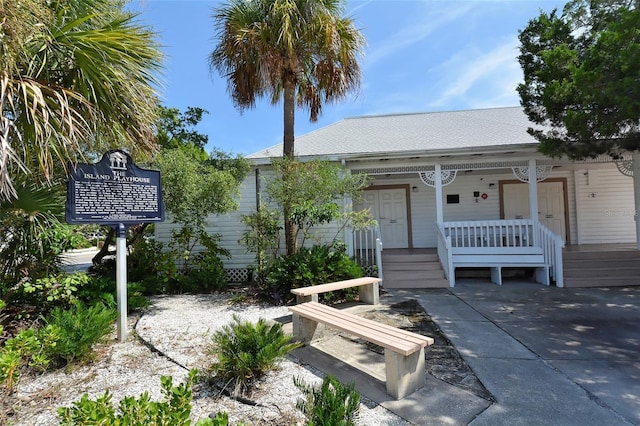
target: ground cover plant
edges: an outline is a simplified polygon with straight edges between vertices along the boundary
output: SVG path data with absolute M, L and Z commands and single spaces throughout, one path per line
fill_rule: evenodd
M 191 418 L 192 386 L 197 377 L 197 370 L 190 370 L 187 382 L 174 386 L 172 376 L 161 376 L 161 384 L 164 401 L 152 401 L 147 391 L 138 397 L 128 396 L 121 400 L 116 408 L 111 401 L 112 396 L 108 391 L 93 400 L 85 393 L 80 400 L 73 403 L 71 407 L 62 407 L 58 409 L 61 425 L 66 426 L 96 425 L 159 426 L 190 426 L 192 423 Z M 213 418 L 205 418 L 197 421 L 196 426 L 225 426 L 229 423 L 227 413 L 220 412 Z

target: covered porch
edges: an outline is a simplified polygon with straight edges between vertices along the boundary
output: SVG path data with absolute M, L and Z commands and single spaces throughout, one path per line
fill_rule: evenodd
M 568 286 L 586 286 L 599 285 L 580 278 L 575 257 L 598 256 L 576 253 L 592 253 L 597 250 L 617 256 L 621 249 L 632 259 L 637 247 L 632 210 L 633 195 L 620 204 L 613 203 L 610 198 L 617 189 L 610 179 L 615 175 L 631 184 L 629 169 L 633 164 L 630 159 L 626 159 L 627 174 L 621 175 L 611 159 L 598 161 L 566 164 L 553 160 L 539 158 L 493 162 L 465 162 L 436 164 L 424 167 L 417 174 L 422 185 L 395 183 L 419 167 L 405 167 L 363 170 L 377 177 L 372 188 L 400 196 L 406 205 L 405 211 L 392 200 L 385 206 L 378 207 L 379 243 L 384 250 L 377 267 L 384 276 L 389 257 L 394 256 L 392 276 L 401 264 L 410 265 L 412 261 L 400 260 L 397 248 L 407 248 L 407 259 L 414 258 L 416 263 L 430 263 L 429 273 L 413 266 L 414 274 L 403 273 L 413 277 L 397 285 L 385 276 L 386 286 L 415 287 L 443 287 L 442 280 L 436 280 L 434 274 L 444 277 L 447 287 L 455 286 L 456 271 L 468 268 L 490 270 L 492 282 L 502 284 L 502 269 L 535 269 L 535 280 L 545 285 Z M 561 218 L 549 213 L 550 197 L 540 198 L 540 186 L 561 188 L 559 198 Z M 406 241 L 399 243 L 384 236 L 401 221 L 408 230 Z M 615 231 L 626 239 L 626 243 L 614 243 L 601 236 L 610 227 L 623 227 Z M 625 262 L 626 276 L 608 280 L 609 285 L 630 285 L 632 268 Z M 506 205 L 515 197 L 524 198 L 525 211 L 509 210 Z M 432 249 L 435 253 L 426 259 L 416 257 L 415 249 Z M 594 272 L 594 276 L 611 277 L 614 268 L 603 265 L 604 270 Z M 515 188 L 517 183 L 527 190 L 523 193 L 508 192 L 507 186 Z M 372 203 L 364 202 L 355 209 L 367 208 L 379 201 L 371 197 Z M 433 240 L 424 238 L 425 230 L 433 229 Z M 440 272 L 433 272 L 433 256 L 440 266 Z M 473 194 L 473 200 L 463 199 L 464 190 Z M 428 277 L 435 285 L 426 284 L 420 277 Z M 475 186 L 490 190 L 468 191 Z M 601 229 L 594 219 L 606 224 Z M 406 285 L 411 280 L 422 283 Z M 590 245 L 593 240 L 605 242 Z M 499 204 L 496 196 L 499 189 Z M 568 268 L 565 259 L 570 261 Z

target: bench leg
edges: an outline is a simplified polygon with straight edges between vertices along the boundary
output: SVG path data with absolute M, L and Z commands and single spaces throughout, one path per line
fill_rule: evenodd
M 387 393 L 397 400 L 399 400 L 425 385 L 426 375 L 424 348 L 407 356 L 385 349 L 385 357 L 386 385 Z
M 491 281 L 494 283 L 498 285 L 502 285 L 501 267 L 499 266 L 497 267 L 492 267 L 491 270 Z
M 311 294 L 313 295 L 306 296 L 296 295 L 296 304 L 299 304 L 312 301 L 314 302 L 318 302 L 319 301 L 318 294 Z
M 377 281 L 376 283 L 365 285 L 359 287 L 359 295 L 360 301 L 368 304 L 375 305 L 379 304 L 379 284 Z
M 312 341 L 321 338 L 324 332 L 324 324 L 319 324 L 315 321 L 293 313 L 292 318 L 293 333 L 296 340 L 309 344 Z

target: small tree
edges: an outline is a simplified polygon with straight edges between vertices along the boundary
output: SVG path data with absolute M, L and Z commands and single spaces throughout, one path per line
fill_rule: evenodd
M 309 236 L 309 230 L 316 226 L 343 219 L 343 227 L 349 218 L 340 207 L 339 203 L 345 198 L 359 199 L 362 191 L 369 183 L 367 176 L 363 174 L 353 175 L 340 166 L 330 162 L 317 160 L 305 163 L 285 158 L 281 159 L 273 159 L 272 163 L 277 176 L 267 182 L 266 191 L 271 201 L 281 206 L 290 206 L 288 210 L 288 219 L 293 225 L 294 243 L 290 251 L 288 246 L 287 254 L 295 254 L 300 246 Z

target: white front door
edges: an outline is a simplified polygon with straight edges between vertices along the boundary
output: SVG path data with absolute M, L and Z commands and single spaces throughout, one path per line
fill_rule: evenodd
M 381 232 L 383 248 L 408 248 L 408 238 L 407 205 L 406 192 L 404 188 L 397 189 L 390 189 L 368 190 L 364 191 L 364 196 L 363 200 L 355 204 L 354 209 L 358 211 L 369 208 L 373 217 L 379 224 Z
M 538 220 L 552 231 L 561 236 L 566 242 L 566 227 L 564 191 L 562 182 L 540 182 L 537 184 L 538 198 Z M 528 185 L 524 183 L 503 184 L 503 195 L 504 219 L 526 219 L 530 218 L 529 208 Z

